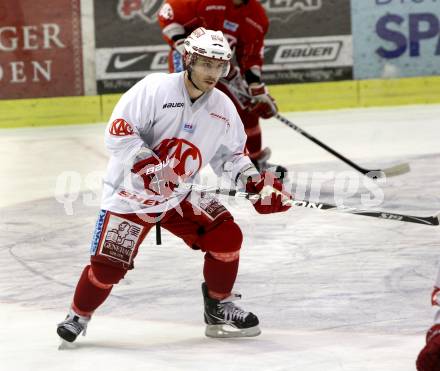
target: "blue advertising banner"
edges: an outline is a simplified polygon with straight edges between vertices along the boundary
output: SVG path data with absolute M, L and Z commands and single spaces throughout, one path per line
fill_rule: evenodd
M 353 57 L 351 27 L 350 0 L 260 0 L 270 21 L 269 31 L 265 39 L 265 63 L 263 67 L 263 80 L 269 84 L 347 80 L 353 78 Z M 121 92 L 125 91 L 147 74 L 154 72 L 168 72 L 168 46 L 163 39 L 157 19 L 157 14 L 164 0 L 93 0 L 94 7 L 97 91 L 101 94 Z
M 440 75 L 440 0 L 351 0 L 352 24 L 354 56 L 354 79 L 382 78 L 392 78 L 433 75 Z

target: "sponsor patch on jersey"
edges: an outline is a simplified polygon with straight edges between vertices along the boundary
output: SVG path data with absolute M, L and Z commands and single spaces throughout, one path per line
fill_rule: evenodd
M 103 226 L 106 213 L 106 211 L 105 210 L 101 210 L 98 216 L 98 218 L 95 225 L 95 229 L 93 235 L 90 248 L 90 253 L 91 255 L 95 255 L 99 242 L 100 239 Z
M 220 120 L 226 124 L 228 129 L 230 128 L 230 124 L 229 119 L 219 114 L 212 112 L 211 111 L 210 116 Z
M 182 102 L 174 102 L 172 103 L 167 103 L 163 104 L 163 109 L 171 108 L 175 108 L 184 107 L 184 103 Z
M 246 16 L 245 21 L 257 29 L 259 32 L 264 33 L 263 27 L 252 19 L 248 17 L 247 18 Z
M 131 135 L 133 134 L 133 130 L 130 124 L 128 123 L 123 119 L 121 118 L 117 118 L 119 119 L 114 120 L 109 130 L 109 134 L 116 136 L 126 136 Z
M 228 20 L 224 20 L 224 21 L 223 25 L 224 29 L 234 32 L 236 32 L 239 26 L 239 24 L 232 22 Z
M 140 242 L 141 231 L 143 230 L 143 226 L 134 222 L 119 217 L 111 214 L 102 232 L 102 233 L 106 233 L 99 244 L 98 254 L 123 263 L 130 264 L 132 260 L 137 247 Z
M 184 123 L 183 128 L 184 131 L 188 132 L 193 133 L 195 128 L 194 127 L 192 123 Z
M 130 192 L 126 190 L 122 190 L 118 192 L 118 196 L 122 197 L 127 200 L 131 200 L 142 204 L 146 206 L 154 206 L 159 204 L 162 202 L 153 199 L 149 199 L 136 194 L 130 193 Z
M 205 10 L 208 11 L 213 11 L 211 10 L 218 11 L 224 11 L 226 8 L 226 6 L 222 5 L 209 5 L 207 6 L 206 6 Z

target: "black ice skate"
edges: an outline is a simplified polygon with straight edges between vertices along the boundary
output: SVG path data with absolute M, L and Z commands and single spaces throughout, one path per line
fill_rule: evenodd
M 269 147 L 265 147 L 262 151 L 262 155 L 257 159 L 253 159 L 251 160 L 254 165 L 260 174 L 267 170 L 275 174 L 275 175 L 279 180 L 283 181 L 283 179 L 287 177 L 287 172 L 289 171 L 285 167 L 267 162 L 271 155 L 271 151 Z
M 57 325 L 57 334 L 64 340 L 68 342 L 74 342 L 79 334 L 83 333 L 84 337 L 86 334 L 86 330 L 89 320 L 90 322 L 91 317 L 87 317 L 83 316 L 77 314 L 71 309 L 65 320 Z
M 221 338 L 240 337 L 247 337 L 256 336 L 261 333 L 258 319 L 252 312 L 246 312 L 234 304 L 232 301 L 240 299 L 242 295 L 233 293 L 232 295 L 222 300 L 211 299 L 208 295 L 208 289 L 206 283 L 202 283 L 202 289 L 204 300 L 204 318 L 207 325 L 206 328 L 205 335 L 209 337 Z

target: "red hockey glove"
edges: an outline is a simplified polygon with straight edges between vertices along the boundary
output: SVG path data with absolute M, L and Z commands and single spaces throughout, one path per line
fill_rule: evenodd
M 146 192 L 155 195 L 161 195 L 167 197 L 171 194 L 176 186 L 179 182 L 179 177 L 175 172 L 173 167 L 172 160 L 167 158 L 161 159 L 152 150 L 144 149 L 143 154 L 146 158 L 139 160 L 133 165 L 132 172 L 138 175 L 142 178 Z M 148 150 L 151 155 L 147 158 L 148 154 Z
M 440 324 L 436 324 L 430 328 L 426 336 L 426 344 L 420 353 L 418 357 L 416 362 L 416 366 L 418 371 L 439 371 L 440 369 Z
M 243 78 L 241 77 L 239 68 L 236 66 L 231 66 L 231 67 L 228 74 L 224 79 L 228 81 L 229 82 L 238 80 L 243 81 Z M 236 84 L 234 82 L 233 87 L 236 88 Z
M 259 84 L 251 84 L 249 87 L 249 93 L 253 99 L 253 103 L 251 107 L 251 111 L 254 112 L 261 117 L 265 119 L 271 118 L 277 114 L 278 110 L 277 106 L 274 99 L 269 95 L 266 87 L 264 83 Z
M 275 175 L 269 172 L 265 172 L 257 179 L 249 177 L 246 186 L 246 191 L 259 194 L 261 198 L 254 202 L 253 205 L 257 212 L 261 214 L 266 214 L 287 211 L 290 207 L 290 205 L 285 205 L 286 201 L 293 199 L 291 195 L 283 190 L 283 185 L 275 176 Z

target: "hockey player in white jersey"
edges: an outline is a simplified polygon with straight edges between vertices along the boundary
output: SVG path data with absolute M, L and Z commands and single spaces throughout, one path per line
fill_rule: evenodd
M 131 268 L 140 244 L 159 218 L 162 227 L 179 237 L 190 247 L 204 253 L 204 261 L 202 291 L 204 299 L 204 317 L 206 324 L 206 335 L 212 337 L 257 336 L 260 332 L 258 318 L 252 313 L 243 310 L 232 301 L 240 297 L 232 292 L 238 270 L 239 256 L 242 240 L 242 232 L 227 209 L 213 196 L 191 193 L 178 187 L 182 183 L 192 183 L 202 168 L 209 164 L 218 176 L 227 175 L 237 186 L 262 195 L 252 206 L 261 214 L 286 211 L 289 207 L 284 203 L 292 197 L 283 190 L 282 184 L 270 173 L 259 174 L 245 152 L 246 137 L 242 123 L 232 101 L 222 92 L 214 88 L 219 78 L 227 75 L 232 52 L 222 32 L 198 28 L 185 41 L 185 71 L 172 74 L 150 74 L 123 95 L 115 107 L 105 133 L 105 144 L 111 156 L 104 181 L 103 199 L 91 246 L 91 263 L 84 268 L 76 288 L 70 310 L 65 320 L 58 325 L 57 332 L 62 339 L 71 342 L 85 329 L 94 311 L 106 300 L 112 289 Z

